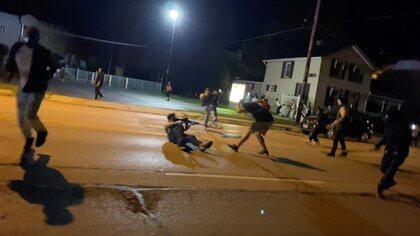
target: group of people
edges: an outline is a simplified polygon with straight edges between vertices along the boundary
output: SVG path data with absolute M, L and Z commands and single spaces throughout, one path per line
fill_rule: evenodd
M 36 147 L 42 146 L 46 141 L 48 132 L 45 126 L 38 117 L 38 112 L 48 86 L 48 82 L 53 76 L 56 70 L 56 65 L 53 60 L 51 52 L 39 43 L 40 33 L 36 27 L 29 27 L 25 31 L 23 40 L 14 44 L 11 50 L 6 66 L 6 80 L 17 79 L 18 83 L 17 101 L 19 126 L 25 139 L 23 152 L 32 152 L 34 141 Z M 386 145 L 380 168 L 384 175 L 378 185 L 378 193 L 381 197 L 383 191 L 395 185 L 394 176 L 399 167 L 405 160 L 409 153 L 410 135 L 409 127 L 398 109 L 392 108 L 388 111 L 385 132 L 382 140 L 374 147 L 378 149 L 381 145 Z M 256 101 L 250 101 L 238 105 L 237 109 L 238 113 L 250 113 L 255 120 L 250 126 L 246 134 L 241 138 L 237 144 L 227 144 L 234 151 L 238 151 L 243 144 L 248 140 L 251 134 L 255 135 L 262 148 L 258 153 L 269 156 L 269 152 L 265 143 L 264 137 L 273 124 L 273 119 L 267 99 L 263 98 Z M 200 140 L 194 136 L 185 133 L 193 124 L 187 119 L 179 119 L 172 113 L 167 116 L 168 122 L 165 128 L 169 141 L 183 147 L 189 143 L 204 151 L 212 146 L 213 142 Z M 345 99 L 341 98 L 336 100 L 339 107 L 335 121 L 326 127 L 333 132 L 333 146 L 327 156 L 335 156 L 339 142 L 341 146 L 341 156 L 347 156 L 347 152 L 344 138 L 349 117 Z M 213 115 L 214 126 L 217 127 L 217 107 L 220 97 L 221 91 L 212 91 L 208 89 L 199 97 L 205 109 L 205 117 L 204 128 L 208 127 L 209 117 Z M 309 137 L 310 141 L 320 142 L 317 137 L 322 126 L 326 121 L 322 109 L 318 109 L 318 123 L 312 131 Z M 100 88 L 103 84 L 103 76 L 102 69 L 99 69 L 95 84 L 95 99 L 101 97 Z M 173 90 L 169 82 L 166 86 L 167 95 Z M 32 130 L 36 131 L 36 141 L 33 137 Z
M 250 113 L 255 120 L 251 125 L 245 135 L 241 138 L 237 144 L 228 144 L 228 147 L 237 152 L 242 145 L 247 141 L 252 134 L 256 136 L 262 148 L 263 149 L 257 153 L 264 155 L 269 155 L 268 149 L 265 143 L 264 137 L 273 124 L 273 117 L 270 112 L 268 103 L 266 99 L 261 99 L 260 101 L 254 102 L 249 102 L 242 104 L 238 104 L 237 112 L 242 113 Z M 188 143 L 198 148 L 202 151 L 204 151 L 209 148 L 213 144 L 212 142 L 200 140 L 196 137 L 185 133 L 191 126 L 191 121 L 185 118 L 183 119 L 178 118 L 172 113 L 167 116 L 168 122 L 164 127 L 165 130 L 168 136 L 169 141 L 181 147 L 186 148 Z M 217 95 L 212 93 L 210 89 L 206 89 L 204 93 L 200 95 L 200 99 L 206 106 L 206 114 L 204 127 L 207 128 L 208 117 L 207 115 L 213 112 L 216 112 L 216 108 L 212 102 L 206 100 Z
M 382 159 L 380 169 L 383 175 L 377 187 L 377 190 L 379 197 L 383 198 L 383 191 L 388 189 L 395 185 L 394 177 L 400 165 L 403 164 L 406 158 L 409 154 L 409 148 L 411 141 L 411 136 L 409 124 L 404 118 L 401 111 L 395 107 L 390 107 L 386 114 L 385 131 L 381 140 L 374 146 L 377 151 L 382 145 L 386 145 Z M 309 136 L 308 141 L 319 143 L 318 134 L 322 132 L 323 127 L 326 127 L 332 133 L 333 143 L 331 151 L 326 155 L 331 157 L 335 156 L 338 145 L 339 142 L 341 146 L 341 151 L 340 156 L 344 157 L 348 155 L 344 138 L 349 125 L 349 108 L 347 107 L 345 98 L 338 98 L 337 100 L 338 110 L 336 118 L 331 124 L 327 124 L 327 120 L 322 108 L 317 109 L 317 121 Z

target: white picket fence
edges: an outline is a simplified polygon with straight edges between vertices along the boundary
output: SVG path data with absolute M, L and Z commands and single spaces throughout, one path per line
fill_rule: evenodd
M 104 86 L 115 88 L 128 89 L 139 91 L 151 92 L 155 93 L 159 93 L 161 89 L 161 83 L 150 81 L 130 78 L 113 75 L 105 74 L 104 79 Z M 78 69 L 69 68 L 65 68 L 65 78 L 73 80 L 77 83 L 78 82 L 83 82 L 94 83 L 96 78 L 97 74 L 96 72 L 87 71 Z

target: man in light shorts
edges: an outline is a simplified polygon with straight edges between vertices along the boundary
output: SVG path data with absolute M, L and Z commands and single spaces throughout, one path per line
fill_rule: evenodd
M 238 113 L 250 113 L 254 118 L 256 122 L 252 123 L 248 131 L 241 139 L 238 144 L 228 144 L 228 146 L 236 152 L 237 152 L 242 144 L 248 140 L 251 134 L 255 134 L 259 142 L 263 149 L 257 154 L 267 155 L 268 157 L 269 153 L 265 143 L 264 137 L 269 129 L 273 126 L 273 117 L 269 110 L 259 104 L 259 103 L 254 102 L 250 103 L 245 103 L 242 107 L 238 106 Z

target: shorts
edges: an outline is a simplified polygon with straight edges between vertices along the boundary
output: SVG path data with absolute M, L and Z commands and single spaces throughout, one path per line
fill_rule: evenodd
M 261 134 L 261 135 L 265 135 L 270 128 L 272 127 L 273 123 L 274 122 L 254 122 L 253 124 L 252 122 L 250 129 L 251 133 L 253 133 L 257 132 Z

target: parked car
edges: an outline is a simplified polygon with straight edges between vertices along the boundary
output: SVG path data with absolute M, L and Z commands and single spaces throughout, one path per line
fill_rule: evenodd
M 346 137 L 353 138 L 365 142 L 369 140 L 373 135 L 373 131 L 374 125 L 368 115 L 359 112 L 351 111 L 349 115 L 350 116 L 349 125 L 346 130 Z M 305 117 L 299 124 L 301 131 L 306 134 L 309 134 L 314 127 L 317 121 L 317 115 L 310 115 L 312 116 Z M 336 118 L 337 111 L 330 111 L 325 113 L 327 120 L 327 124 L 332 123 Z M 325 126 L 321 128 L 321 132 L 327 136 L 328 131 Z

